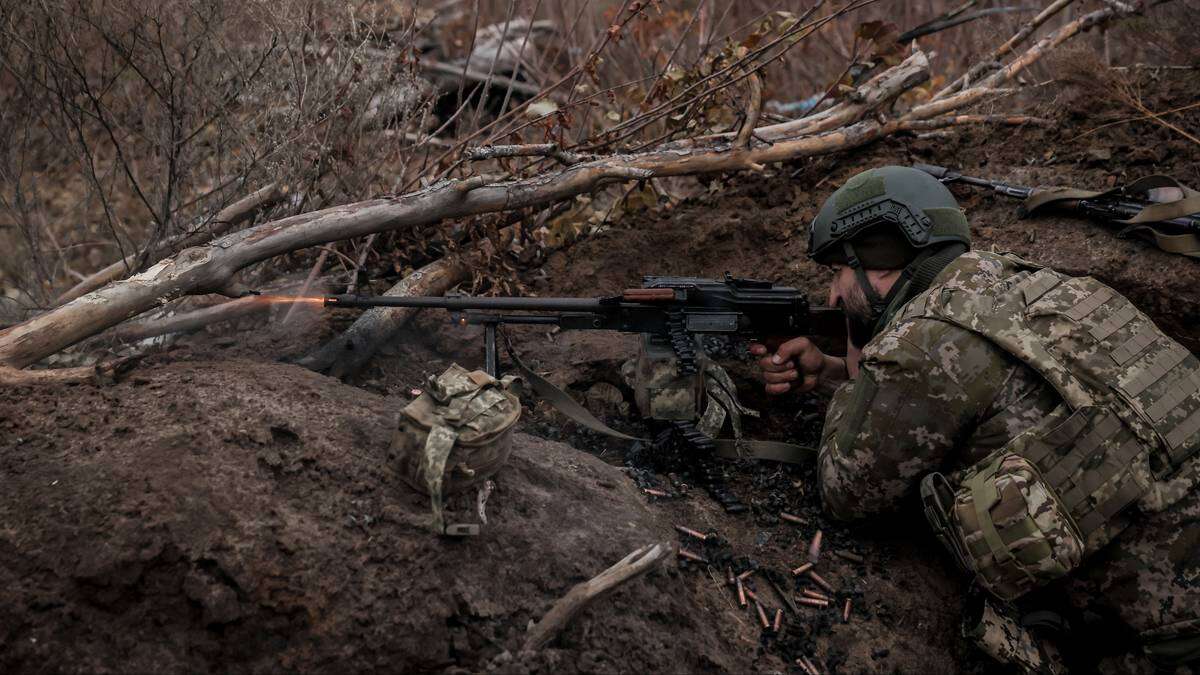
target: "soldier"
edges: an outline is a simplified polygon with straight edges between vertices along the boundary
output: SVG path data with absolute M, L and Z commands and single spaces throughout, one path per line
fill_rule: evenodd
M 811 225 L 809 257 L 834 269 L 829 301 L 847 310 L 850 337 L 846 358 L 827 355 L 802 336 L 770 346 L 754 345 L 769 395 L 820 389 L 832 392 L 819 457 L 820 492 L 827 511 L 841 520 L 868 520 L 912 505 L 905 500 L 919 493 L 936 534 L 979 587 L 1001 601 L 1030 600 L 1029 590 L 1062 588 L 1076 610 L 1072 630 L 1081 633 L 1080 617 L 1106 617 L 1138 637 L 1147 657 L 1159 668 L 1186 670 L 1200 658 L 1200 411 L 1200 363 L 1115 291 L 1092 279 L 1068 277 L 1014 256 L 970 250 L 969 225 L 949 190 L 930 175 L 908 167 L 883 167 L 856 175 L 828 199 Z M 1054 670 L 1048 653 L 1028 650 L 1028 637 L 1016 622 L 995 631 L 997 603 L 991 603 L 977 632 L 993 643 L 992 654 L 1031 670 Z M 1013 638 L 996 649 L 995 635 Z

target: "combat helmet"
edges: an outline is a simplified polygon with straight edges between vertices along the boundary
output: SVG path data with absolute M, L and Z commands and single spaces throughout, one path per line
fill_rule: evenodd
M 951 261 L 970 247 L 969 226 L 952 193 L 934 177 L 911 167 L 885 166 L 868 170 L 855 175 L 827 199 L 810 227 L 809 257 L 822 265 L 843 264 L 853 268 L 872 310 L 871 326 L 861 327 L 872 336 L 882 328 L 888 318 L 906 299 L 927 288 L 933 277 Z M 868 282 L 864 269 L 903 269 L 905 273 L 886 298 L 880 296 Z

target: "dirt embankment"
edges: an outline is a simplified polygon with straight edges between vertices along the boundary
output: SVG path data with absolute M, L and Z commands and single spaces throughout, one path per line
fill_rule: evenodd
M 748 515 L 728 516 L 682 475 L 637 476 L 676 496 L 652 501 L 617 464 L 627 447 L 577 430 L 539 407 L 523 420 L 523 431 L 566 440 L 593 453 L 522 433 L 510 465 L 498 474 L 484 536 L 466 541 L 437 540 L 419 526 L 427 504 L 400 484 L 387 451 L 390 423 L 408 388 L 452 360 L 479 366 L 479 346 L 469 333 L 435 333 L 437 321 L 420 323 L 351 387 L 274 360 L 301 353 L 315 337 L 243 331 L 199 336 L 143 363 L 131 378 L 115 386 L 9 389 L 0 397 L 0 669 L 7 671 L 499 670 L 516 672 L 795 671 L 794 658 L 809 654 L 835 672 L 987 672 L 993 669 L 957 637 L 963 581 L 953 574 L 912 504 L 890 521 L 852 530 L 824 518 L 809 468 L 729 463 L 734 488 L 753 508 Z M 1196 185 L 1197 147 L 1155 124 L 1118 125 L 1075 139 L 1121 113 L 1113 104 L 1066 91 L 1053 103 L 1056 128 L 966 132 L 948 139 L 892 139 L 861 152 L 774 169 L 769 177 L 737 177 L 675 208 L 638 213 L 550 260 L 544 281 L 529 280 L 541 295 L 595 295 L 637 284 L 642 274 L 744 275 L 800 286 L 820 299 L 829 274 L 806 259 L 803 231 L 824 196 L 863 166 L 924 161 L 1008 181 L 1102 187 L 1149 173 L 1169 173 Z M 1006 198 L 957 189 L 974 227 L 977 246 L 1009 250 L 1069 272 L 1094 274 L 1129 295 L 1193 350 L 1200 344 L 1200 266 L 1085 220 L 1055 216 L 1022 221 Z M 569 589 L 645 543 L 676 539 L 673 522 L 721 536 L 710 545 L 684 541 L 719 564 L 710 570 L 676 562 L 620 591 L 579 617 L 551 648 L 535 655 L 517 653 L 527 626 Z M 633 350 L 629 336 L 514 331 L 518 347 L 537 367 L 582 395 L 596 379 L 618 383 L 614 370 Z M 725 567 L 766 569 L 749 581 L 769 606 L 782 605 L 767 577 L 789 594 L 802 586 L 783 573 L 798 564 L 817 529 L 824 533 L 821 573 L 835 589 L 836 607 L 786 611 L 781 635 L 763 631 L 720 580 Z M 824 404 L 815 399 L 765 399 L 746 365 L 733 365 L 746 403 L 765 414 L 748 425 L 752 436 L 813 442 Z M 1191 74 L 1164 87 L 1159 109 L 1182 105 L 1198 82 Z M 1193 109 L 1175 121 L 1196 128 L 1200 112 Z M 780 510 L 802 516 L 804 524 L 780 522 Z M 839 611 L 851 600 L 848 624 Z

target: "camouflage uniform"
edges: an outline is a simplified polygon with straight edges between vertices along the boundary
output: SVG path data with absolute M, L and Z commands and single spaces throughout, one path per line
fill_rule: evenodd
M 981 336 L 943 321 L 900 317 L 894 320 L 864 348 L 858 378 L 841 386 L 835 394 L 827 416 L 819 462 L 821 493 L 827 509 L 839 519 L 859 519 L 894 511 L 914 490 L 923 476 L 933 471 L 961 469 L 976 463 L 1049 415 L 1062 401 L 1058 393 L 1034 370 Z M 1091 558 L 1064 583 L 1076 603 L 1118 617 L 1135 632 L 1195 630 L 1200 611 L 1200 493 L 1194 491 L 1166 511 L 1140 518 L 1113 543 Z M 931 286 L 971 291 L 989 288 L 1012 273 L 1004 259 L 994 254 L 973 251 L 959 257 L 938 275 Z

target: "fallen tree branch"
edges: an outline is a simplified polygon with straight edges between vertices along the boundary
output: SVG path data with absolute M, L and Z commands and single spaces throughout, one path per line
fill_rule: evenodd
M 184 333 L 197 331 L 215 323 L 239 319 L 267 311 L 273 307 L 283 303 L 294 306 L 293 297 L 264 296 L 249 296 L 232 300 L 157 320 L 128 323 L 118 326 L 112 331 L 112 335 L 121 341 L 135 341 L 172 333 Z
M 548 611 L 530 630 L 522 649 L 528 651 L 541 649 L 561 633 L 572 619 L 596 600 L 608 594 L 622 584 L 645 574 L 653 569 L 666 559 L 671 550 L 671 544 L 663 542 L 639 548 L 597 576 L 575 586 Z
M 467 148 L 464 152 L 464 158 L 470 161 L 480 161 L 500 158 L 541 156 L 553 158 L 563 164 L 570 165 L 595 157 L 594 156 L 564 151 L 554 142 L 545 144 L 480 146 Z
M 750 148 L 753 135 L 762 111 L 762 97 L 763 85 L 761 77 L 758 72 L 753 72 L 747 80 L 749 96 L 743 122 L 733 145 L 738 148 Z
M 838 128 L 859 120 L 884 104 L 894 100 L 898 92 L 906 91 L 924 82 L 928 77 L 928 60 L 922 52 L 915 52 L 902 63 L 875 76 L 846 96 L 846 101 L 815 114 L 787 122 L 760 127 L 753 132 L 756 137 L 769 141 L 779 140 L 807 134 L 814 134 Z M 701 137 L 698 141 L 709 141 L 735 138 L 732 132 Z M 694 141 L 682 141 L 675 145 L 686 147 L 696 145 Z
M 947 98 L 930 102 L 913 107 L 904 117 L 912 119 L 929 119 L 979 102 L 987 98 L 997 97 L 1015 92 L 1014 88 L 989 88 L 980 86 L 971 88 Z
M 234 226 L 254 216 L 259 210 L 268 208 L 283 199 L 288 190 L 272 183 L 226 207 L 215 216 L 209 226 L 169 240 L 157 247 L 156 254 L 160 255 L 164 252 L 198 245 L 212 238 L 222 235 Z M 115 262 L 85 278 L 56 299 L 56 304 L 61 304 L 71 301 L 112 281 L 124 277 L 137 258 L 137 254 L 131 254 L 122 260 Z
M 136 366 L 141 357 L 129 357 L 89 366 L 40 370 L 16 369 L 0 365 L 0 386 L 21 386 L 55 384 L 69 384 L 90 383 L 98 385 L 109 384 L 117 381 Z
M 963 75 L 936 93 L 931 100 L 939 100 L 967 86 L 989 68 L 989 66 L 1008 54 L 1018 45 L 1022 43 L 1049 19 L 1075 0 L 1055 0 L 1032 19 L 1021 27 L 1011 38 L 991 52 L 988 57 L 973 66 Z
M 363 312 L 348 330 L 298 361 L 298 365 L 335 377 L 344 378 L 358 372 L 383 344 L 387 343 L 419 310 L 415 308 L 396 308 L 376 307 Z M 469 278 L 470 268 L 460 259 L 447 257 L 437 260 L 410 274 L 385 292 L 383 296 L 434 296 L 441 295 Z M 509 232 L 511 240 L 511 228 L 506 228 Z
M 952 115 L 925 120 L 917 119 L 908 119 L 900 121 L 898 129 L 906 131 L 929 131 L 954 126 L 973 124 L 1027 125 L 1042 126 L 1050 126 L 1053 122 L 1045 118 L 1021 115 Z
M 1110 6 L 1082 16 L 1068 23 L 1057 30 L 1044 37 L 1010 63 L 980 81 L 977 86 L 984 88 L 996 88 L 1010 81 L 1020 72 L 1039 60 L 1048 52 L 1075 35 L 1116 18 L 1126 16 L 1134 10 L 1124 11 Z

